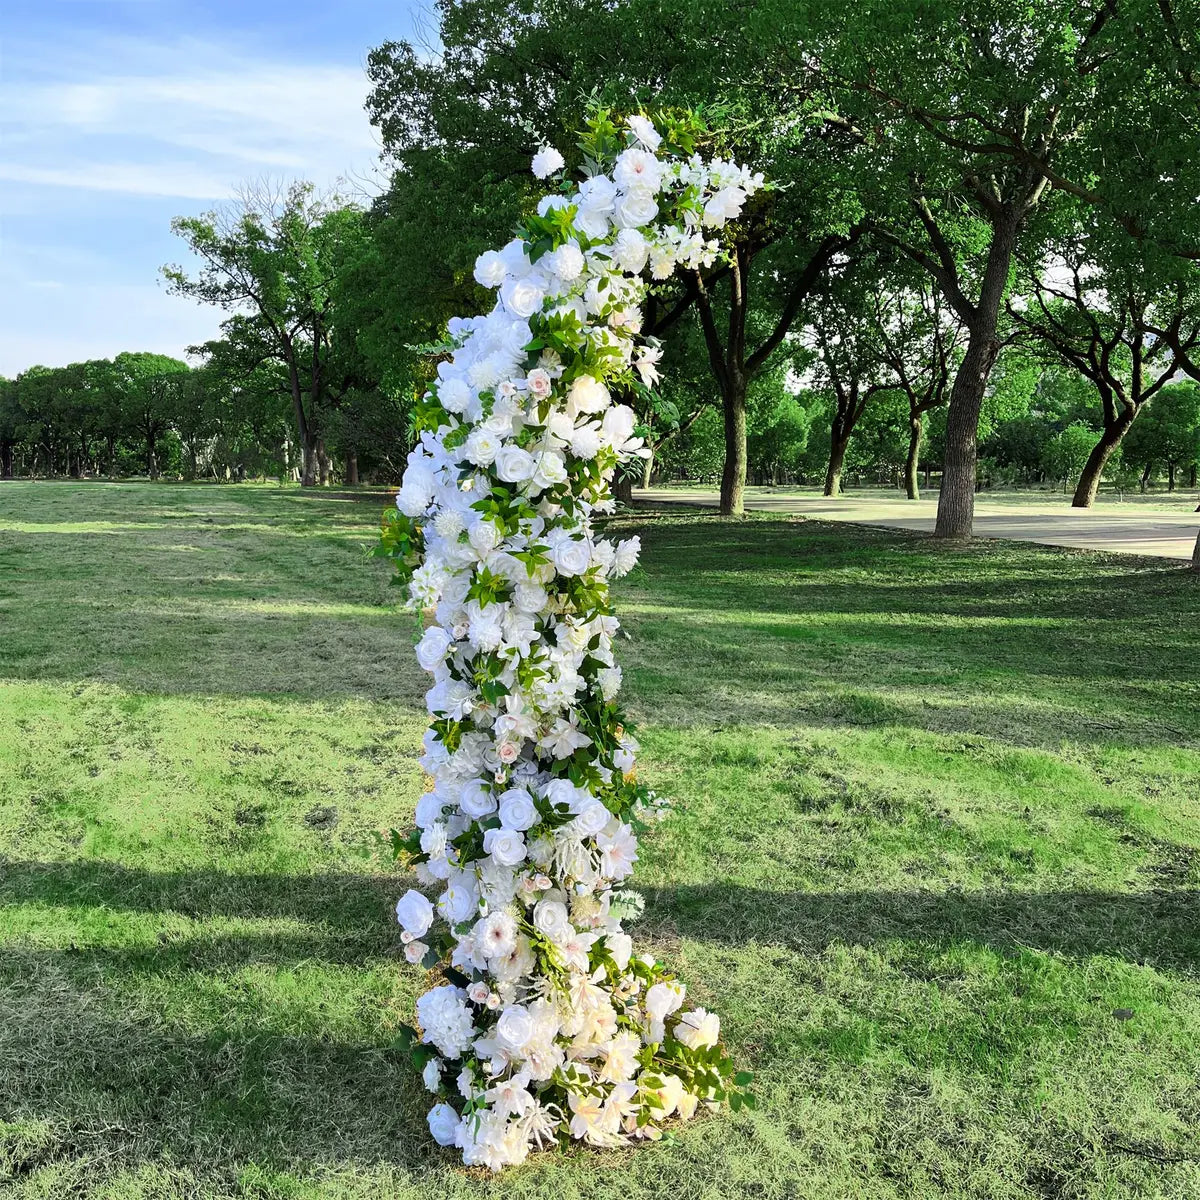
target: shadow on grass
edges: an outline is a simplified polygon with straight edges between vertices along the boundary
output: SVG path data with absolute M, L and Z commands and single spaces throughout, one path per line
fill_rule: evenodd
M 0 1141 L 0 1178 L 26 1175 L 55 1163 L 95 1159 L 100 1169 L 146 1161 L 178 1164 L 203 1179 L 221 1179 L 231 1185 L 243 1163 L 288 1172 L 319 1170 L 341 1162 L 365 1168 L 385 1162 L 423 1175 L 449 1156 L 431 1151 L 424 1119 L 429 1102 L 404 1054 L 383 1030 L 378 1041 L 317 1034 L 290 1036 L 254 1027 L 194 1032 L 147 1017 L 121 1014 L 90 998 L 66 991 L 47 967 L 28 964 L 33 984 L 8 992 L 9 1002 L 24 1001 L 23 1013 L 10 1011 L 0 1043 L 9 1064 L 0 1074 L 7 1086 L 0 1113 L 7 1122 L 35 1122 L 42 1135 L 7 1152 Z
M 1076 890 L 1058 892 L 873 890 L 822 893 L 778 892 L 716 883 L 641 890 L 647 899 L 644 925 L 650 933 L 737 944 L 759 941 L 813 953 L 835 943 L 865 945 L 892 940 L 939 947 L 966 941 L 1008 951 L 1025 948 L 1080 958 L 1102 955 L 1192 975 L 1200 974 L 1200 891 L 1181 889 L 1137 894 Z
M 157 872 L 94 859 L 69 862 L 0 861 L 0 904 L 34 904 L 110 910 L 121 912 L 172 913 L 198 920 L 215 917 L 296 920 L 324 929 L 356 934 L 377 926 L 395 895 L 397 876 L 342 873 L 287 874 L 281 873 L 239 874 L 210 869 Z
M 1200 969 L 1200 890 L 1168 886 L 1140 893 L 1072 889 L 1060 891 L 874 890 L 825 892 L 779 892 L 717 882 L 645 890 L 649 933 L 675 932 L 699 940 L 776 943 L 807 952 L 833 944 L 901 940 L 936 945 L 965 940 L 1001 948 L 1024 947 L 1079 957 L 1105 955 L 1175 969 Z M 275 937 L 281 959 L 320 956 L 322 947 L 343 947 L 336 960 L 380 941 L 369 933 L 389 921 L 388 909 L 397 887 L 396 877 L 348 873 L 280 874 L 233 874 L 210 869 L 161 873 L 94 861 L 67 863 L 14 861 L 1 865 L 0 903 L 22 903 L 180 915 L 192 918 L 290 919 L 314 926 L 313 935 Z M 248 935 L 245 956 L 258 958 L 257 935 Z M 237 958 L 237 934 L 219 937 Z M 216 942 L 202 938 L 191 948 L 208 952 Z M 162 952 L 186 957 L 187 942 Z

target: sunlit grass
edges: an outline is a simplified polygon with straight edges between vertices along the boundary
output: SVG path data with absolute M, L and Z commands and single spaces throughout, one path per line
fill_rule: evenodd
M 390 903 L 402 887 L 376 835 L 407 820 L 422 784 L 415 760 L 424 718 L 412 620 L 395 613 L 385 571 L 357 549 L 371 540 L 380 505 L 271 487 L 0 486 L 0 1193 L 22 1200 L 191 1198 L 658 1197 L 1190 1197 L 1200 1193 L 1200 696 L 1193 655 L 1200 636 L 1200 589 L 1175 565 L 995 543 L 950 551 L 922 537 L 779 519 L 650 514 L 617 523 L 642 534 L 645 565 L 620 586 L 628 699 L 643 740 L 642 772 L 678 809 L 644 841 L 637 879 L 649 902 L 638 938 L 676 964 L 699 1001 L 719 1008 L 734 1055 L 755 1073 L 760 1109 L 690 1125 L 670 1144 L 630 1152 L 542 1157 L 496 1182 L 462 1170 L 424 1134 L 425 1097 L 392 1044 L 423 979 L 398 956 Z

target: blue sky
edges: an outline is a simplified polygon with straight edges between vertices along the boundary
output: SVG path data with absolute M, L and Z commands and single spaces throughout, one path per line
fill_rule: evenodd
M 157 271 L 166 262 L 185 261 L 182 243 L 169 232 L 170 217 L 219 206 L 243 180 L 304 177 L 328 187 L 344 176 L 352 189 L 371 190 L 378 178 L 378 143 L 363 111 L 366 52 L 381 42 L 426 33 L 432 26 L 428 0 L 310 2 L 183 3 L 172 0 L 4 0 L 0 7 L 0 374 L 10 377 L 33 364 L 58 365 L 132 349 L 176 354 L 216 333 L 221 314 L 165 292 Z

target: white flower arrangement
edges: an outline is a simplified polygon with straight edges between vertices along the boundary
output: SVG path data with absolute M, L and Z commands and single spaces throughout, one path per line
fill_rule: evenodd
M 479 256 L 474 278 L 499 296 L 489 315 L 450 323 L 454 350 L 418 410 L 419 436 L 381 542 L 407 584 L 410 607 L 434 612 L 417 648 L 418 663 L 433 676 L 422 764 L 435 786 L 417 805 L 416 830 L 396 845 L 437 900 L 411 889 L 396 905 L 408 959 L 432 967 L 449 959 L 444 980 L 421 997 L 407 1047 L 436 1102 L 427 1119 L 434 1140 L 460 1149 L 464 1163 L 496 1169 L 523 1161 L 531 1150 L 577 1139 L 599 1147 L 660 1136 L 663 1123 L 729 1099 L 736 1108 L 754 1101 L 720 1044 L 717 1015 L 684 1008 L 686 990 L 656 960 L 636 956 L 621 922 L 641 913 L 641 897 L 622 888 L 637 861 L 637 831 L 662 814 L 664 803 L 634 778 L 635 740 L 621 717 L 609 582 L 633 569 L 641 546 L 635 537 L 615 544 L 595 533 L 592 517 L 612 511 L 611 478 L 619 463 L 644 452 L 634 412 L 613 395 L 656 380 L 661 350 L 637 337 L 649 281 L 716 262 L 721 246 L 707 234 L 737 217 L 764 179 L 735 164 L 679 154 L 679 127 L 661 131 L 645 115 L 632 116 L 621 130 L 603 113 L 593 121 L 586 147 L 589 176 L 544 199 L 509 246 Z M 566 165 L 556 149 L 543 147 L 532 166 L 545 179 Z

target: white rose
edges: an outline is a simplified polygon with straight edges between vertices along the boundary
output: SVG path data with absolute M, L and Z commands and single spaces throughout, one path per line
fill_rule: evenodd
M 491 791 L 487 789 L 480 780 L 472 780 L 464 785 L 460 794 L 459 806 L 466 815 L 474 819 L 479 819 L 495 811 L 497 807 L 497 800 Z
M 632 228 L 650 224 L 658 214 L 659 208 L 653 191 L 645 187 L 635 187 L 618 199 L 613 218 L 615 224 L 622 228 Z
M 566 906 L 560 901 L 545 899 L 538 902 L 534 909 L 533 924 L 536 930 L 552 940 L 559 940 L 570 935 L 572 928 L 569 923 Z
M 605 385 L 591 375 L 580 375 L 572 382 L 568 400 L 576 412 L 582 414 L 598 413 L 607 407 L 611 401 L 610 393 Z
M 488 466 L 494 461 L 500 449 L 500 443 L 494 434 L 490 432 L 485 428 L 480 427 L 473 430 L 466 440 L 463 450 L 466 459 L 477 466 Z
M 581 809 L 572 823 L 573 830 L 581 837 L 592 836 L 602 831 L 609 822 L 611 815 L 602 802 L 594 801 Z
M 439 1103 L 430 1110 L 427 1117 L 427 1121 L 431 1136 L 438 1145 L 446 1147 L 454 1146 L 460 1123 L 459 1115 L 449 1104 Z
M 503 793 L 499 799 L 499 816 L 504 828 L 521 832 L 526 831 L 538 822 L 539 816 L 532 797 L 528 791 L 523 788 L 513 788 Z
M 527 319 L 540 310 L 545 298 L 545 291 L 538 281 L 529 277 L 508 279 L 500 288 L 500 297 L 506 309 L 513 315 L 522 319 Z
M 498 546 L 501 540 L 501 533 L 492 520 L 477 520 L 468 532 L 468 542 L 480 556 L 485 557 Z
M 434 908 L 429 899 L 419 892 L 411 889 L 396 903 L 396 914 L 398 922 L 408 932 L 419 938 L 427 932 L 433 920 Z
M 440 818 L 442 810 L 446 803 L 444 796 L 435 791 L 422 795 L 416 803 L 415 823 L 418 828 L 424 829 Z
M 552 558 L 556 571 L 562 576 L 573 576 L 580 575 L 588 569 L 591 561 L 591 549 L 588 542 L 564 537 L 553 547 Z
M 470 887 L 462 880 L 449 882 L 446 890 L 439 899 L 437 907 L 438 911 L 449 924 L 454 925 L 460 924 L 475 915 L 478 907 L 478 895 L 474 888 Z
M 562 456 L 552 451 L 542 451 L 535 460 L 535 469 L 532 481 L 536 488 L 543 490 L 563 483 L 567 478 L 567 471 Z
M 505 828 L 487 830 L 484 835 L 483 846 L 484 852 L 492 857 L 499 865 L 513 867 L 523 862 L 526 856 L 526 847 L 524 837 L 518 832 Z
M 513 1053 L 520 1053 L 533 1037 L 536 1027 L 534 1019 L 525 1006 L 516 1004 L 505 1008 L 496 1024 L 494 1032 L 495 1040 L 506 1050 Z
M 476 259 L 474 271 L 474 277 L 480 285 L 489 288 L 497 288 L 503 283 L 506 273 L 504 260 L 498 251 L 487 250 Z
M 508 275 L 518 277 L 526 275 L 531 271 L 532 267 L 527 255 L 527 245 L 521 238 L 514 238 L 502 248 L 499 254 Z
M 526 375 L 526 383 L 529 393 L 537 399 L 544 399 L 552 393 L 553 380 L 549 373 L 544 368 L 535 368 Z
M 412 965 L 419 965 L 428 952 L 429 948 L 425 943 L 419 940 L 412 940 L 405 945 L 405 956 L 407 961 Z
M 561 153 L 552 147 L 543 147 L 532 157 L 531 170 L 535 177 L 543 180 L 565 166 L 565 161 Z
M 434 624 L 426 630 L 416 648 L 416 655 L 420 666 L 425 670 L 431 672 L 443 663 L 447 652 L 453 640 L 447 631 Z
M 579 208 L 588 209 L 601 214 L 610 213 L 613 207 L 617 190 L 616 184 L 608 176 L 598 175 L 584 180 L 579 186 Z
M 496 456 L 495 462 L 496 474 L 503 482 L 518 483 L 523 482 L 532 478 L 535 470 L 535 460 L 529 452 L 514 444 L 509 443 L 504 445 Z

